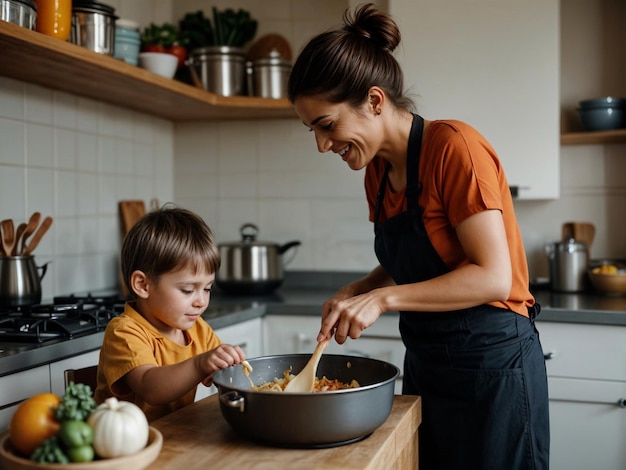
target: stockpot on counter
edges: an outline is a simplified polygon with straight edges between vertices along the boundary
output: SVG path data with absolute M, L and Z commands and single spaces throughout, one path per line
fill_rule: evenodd
M 389 417 L 393 403 L 395 381 L 400 371 L 395 365 L 381 360 L 356 356 L 323 354 L 315 376 L 339 380 L 347 384 L 356 379 L 361 387 L 334 391 L 303 393 L 267 392 L 251 390 L 240 364 L 221 370 L 213 374 L 213 380 L 218 389 L 220 408 L 225 419 L 237 433 L 253 440 L 282 447 L 315 448 L 333 447 L 358 441 L 370 435 Z M 293 354 L 260 357 L 247 360 L 254 370 L 249 375 L 255 385 L 271 382 L 277 377 L 282 379 L 284 370 L 292 369 L 294 374 L 300 372 L 310 358 L 310 354 Z
M 257 236 L 259 230 L 257 226 L 248 222 L 240 228 L 242 241 L 217 244 L 221 258 L 221 266 L 216 276 L 217 286 L 225 292 L 235 294 L 250 294 L 254 295 L 271 293 L 281 285 L 284 279 L 284 266 L 283 255 L 291 248 L 301 245 L 301 241 L 292 241 L 281 245 L 277 243 L 258 241 Z

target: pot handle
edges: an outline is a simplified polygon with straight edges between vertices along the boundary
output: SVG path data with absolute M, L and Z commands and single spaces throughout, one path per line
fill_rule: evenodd
M 242 242 L 253 242 L 255 241 L 259 231 L 258 227 L 252 223 L 244 223 L 240 228 L 240 233 L 242 237 Z
M 40 266 L 35 267 L 39 270 L 41 270 L 41 272 L 39 276 L 40 281 L 43 279 L 47 271 L 48 264 L 51 262 L 49 261 Z
M 245 409 L 245 400 L 243 396 L 239 395 L 239 393 L 235 391 L 231 391 L 225 394 L 221 394 L 219 398 L 221 403 L 226 406 L 232 408 L 238 408 L 240 412 L 244 413 Z
M 278 248 L 278 254 L 282 255 L 283 254 L 289 249 L 296 246 L 300 246 L 302 242 L 298 241 L 292 241 L 286 243 Z
M 203 83 L 196 70 L 196 65 L 194 60 L 193 57 L 189 57 L 185 62 L 185 64 L 188 68 L 190 71 L 191 76 L 192 80 L 193 81 L 195 86 L 199 88 L 204 89 Z

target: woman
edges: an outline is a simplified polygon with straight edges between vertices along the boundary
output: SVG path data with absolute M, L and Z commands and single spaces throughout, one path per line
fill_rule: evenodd
M 365 168 L 365 188 L 375 232 L 375 249 L 380 265 L 363 278 L 346 285 L 324 304 L 318 341 L 334 336 L 340 345 L 348 337 L 356 339 L 386 311 L 400 311 L 400 333 L 406 347 L 403 393 L 423 396 L 423 420 L 419 436 L 420 469 L 548 469 L 549 435 L 547 383 L 544 359 L 534 321 L 539 308 L 528 288 L 528 267 L 507 181 L 497 155 L 485 138 L 467 124 L 454 120 L 428 121 L 411 112 L 412 102 L 403 95 L 403 75 L 392 53 L 401 39 L 394 19 L 369 4 L 344 15 L 344 27 L 317 35 L 306 45 L 293 66 L 288 89 L 289 97 L 303 123 L 314 133 L 319 152 L 336 152 L 353 171 Z

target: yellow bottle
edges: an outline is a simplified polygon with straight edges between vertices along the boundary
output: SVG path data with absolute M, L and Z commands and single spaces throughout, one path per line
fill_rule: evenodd
M 36 30 L 41 33 L 66 41 L 69 37 L 71 28 L 72 4 L 72 0 L 36 0 L 37 6 Z

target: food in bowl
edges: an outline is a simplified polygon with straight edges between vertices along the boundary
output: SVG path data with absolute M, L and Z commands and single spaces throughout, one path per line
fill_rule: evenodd
M 313 392 L 324 392 L 342 390 L 354 388 L 358 388 L 360 386 L 357 380 L 352 379 L 350 383 L 344 382 L 337 379 L 329 379 L 323 375 L 321 379 L 317 377 L 315 379 L 313 388 Z M 259 385 L 255 385 L 250 387 L 251 390 L 273 392 L 284 392 L 287 384 L 296 377 L 289 368 L 283 372 L 283 378 L 275 377 L 271 382 L 264 382 Z
M 626 262 L 619 260 L 601 260 L 592 262 L 588 270 L 588 275 L 593 286 L 598 292 L 613 295 L 621 295 L 626 294 Z

